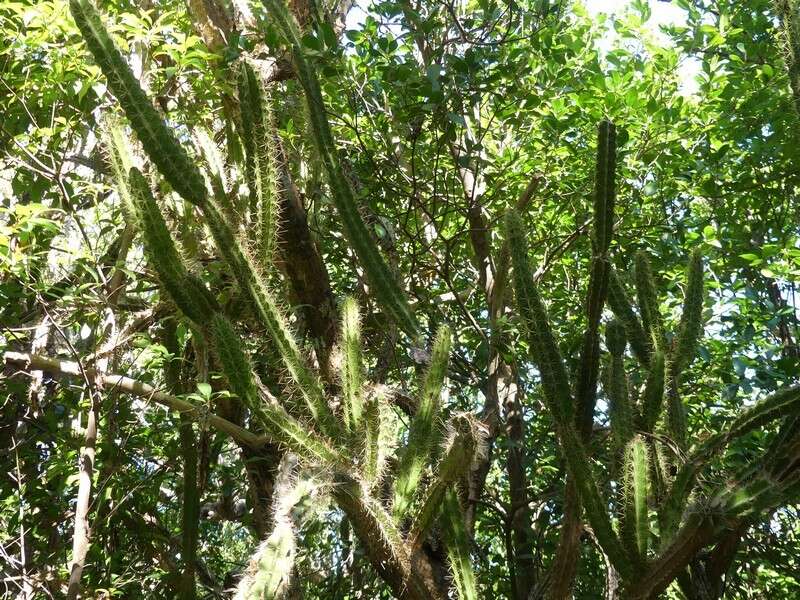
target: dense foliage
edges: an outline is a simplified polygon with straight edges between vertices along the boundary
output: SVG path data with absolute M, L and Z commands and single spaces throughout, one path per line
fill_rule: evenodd
M 795 281 L 800 272 L 799 208 L 800 18 L 795 0 L 673 0 L 679 23 L 650 27 L 658 3 L 635 0 L 612 16 L 590 13 L 580 1 L 352 2 L 12 0 L 0 4 L 0 350 L 4 356 L 0 387 L 0 570 L 5 597 L 258 598 L 788 598 L 800 596 L 800 400 Z

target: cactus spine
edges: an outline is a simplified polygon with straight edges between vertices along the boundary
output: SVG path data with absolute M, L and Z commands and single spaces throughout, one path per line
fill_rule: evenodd
M 180 195 L 197 206 L 202 206 L 206 199 L 205 183 L 198 169 L 167 127 L 140 87 L 135 77 L 103 25 L 99 15 L 90 0 L 70 0 L 70 8 L 74 19 L 90 51 L 107 79 L 109 86 L 116 96 L 148 154 L 165 178 Z
M 364 406 L 363 391 L 363 367 L 360 316 L 357 302 L 352 298 L 348 297 L 343 301 L 342 310 L 341 341 L 342 361 L 341 373 L 343 405 L 345 425 L 349 431 L 363 433 Z
M 299 27 L 283 0 L 264 0 L 264 3 L 290 48 L 295 69 L 305 93 L 315 145 L 328 177 L 333 202 L 341 219 L 345 235 L 366 273 L 375 296 L 381 305 L 403 331 L 415 340 L 419 334 L 419 328 L 403 292 L 379 251 L 360 215 L 352 187 L 340 164 L 325 111 L 325 106 L 317 76 L 304 55 Z
M 447 371 L 451 341 L 451 333 L 448 327 L 442 326 L 438 332 L 433 345 L 430 364 L 423 382 L 421 399 L 416 413 L 410 425 L 407 442 L 399 462 L 397 477 L 395 481 L 393 510 L 396 518 L 401 519 L 407 512 L 413 500 L 414 494 L 429 458 L 431 449 L 435 446 L 437 436 L 441 394 Z

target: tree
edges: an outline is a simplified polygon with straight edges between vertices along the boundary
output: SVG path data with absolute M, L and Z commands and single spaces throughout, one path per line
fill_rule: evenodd
M 603 26 L 578 3 L 374 4 L 358 29 L 345 28 L 346 5 L 203 3 L 97 7 L 89 0 L 3 7 L 10 43 L 4 54 L 3 139 L 10 187 L 3 233 L 4 438 L 9 448 L 3 515 L 9 588 L 27 598 L 49 595 L 434 598 L 689 597 L 797 593 L 793 570 L 800 449 L 793 279 L 797 269 L 794 164 L 796 7 L 790 3 L 675 3 L 686 11 L 686 27 L 664 28 L 672 43 L 655 43 L 645 30 L 651 6 L 639 1 L 612 22 L 621 43 L 605 54 L 597 49 Z M 701 67 L 696 97 L 680 91 L 675 65 L 690 58 Z

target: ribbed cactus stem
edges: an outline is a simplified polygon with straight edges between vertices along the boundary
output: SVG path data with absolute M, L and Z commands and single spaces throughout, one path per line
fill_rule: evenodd
M 615 319 L 607 324 L 607 346 L 611 355 L 607 380 L 608 389 L 607 394 L 610 400 L 609 409 L 612 433 L 614 437 L 617 449 L 622 452 L 634 434 L 634 412 L 630 400 L 628 386 L 623 357 L 626 346 L 625 329 L 623 325 L 619 320 Z
M 637 299 L 644 329 L 649 336 L 655 350 L 664 350 L 663 326 L 659 308 L 658 297 L 651 266 L 646 253 L 640 251 L 635 254 L 634 271 L 634 279 L 637 295 Z
M 594 476 L 588 454 L 574 427 L 570 423 L 556 428 L 559 441 L 566 460 L 568 469 L 575 481 L 588 520 L 601 546 L 611 562 L 624 579 L 628 579 L 633 575 L 634 567 L 627 552 L 613 528 L 607 512 L 607 503 L 601 495 Z
M 598 126 L 597 151 L 594 208 L 594 240 L 597 254 L 601 255 L 607 252 L 612 238 L 613 228 L 613 210 L 615 199 L 616 145 L 616 128 L 610 121 L 602 120 Z
M 566 419 L 571 419 L 574 412 L 569 380 L 565 366 L 551 329 L 547 312 L 534 280 L 528 254 L 528 247 L 521 218 L 513 210 L 506 215 L 506 233 L 512 258 L 514 289 L 520 317 L 531 348 L 532 357 L 540 373 L 545 398 L 555 419 L 562 422 Z
M 779 19 L 783 55 L 793 95 L 793 101 L 796 113 L 800 116 L 800 16 L 798 12 L 798 5 L 796 0 L 774 0 L 775 11 Z
M 188 272 L 180 256 L 147 181 L 137 168 L 131 168 L 128 178 L 128 186 L 139 229 L 143 237 L 145 254 L 151 267 L 156 270 L 160 283 L 181 311 L 190 319 L 200 326 L 204 326 L 218 309 L 217 302 L 201 281 Z
M 240 287 L 250 302 L 255 314 L 267 329 L 290 375 L 296 384 L 304 399 L 309 416 L 320 426 L 322 432 L 336 439 L 339 427 L 327 402 L 321 382 L 307 364 L 301 353 L 279 304 L 267 286 L 252 259 L 244 250 L 231 229 L 214 206 L 209 204 L 204 209 L 204 214 L 217 247 L 230 268 Z
M 417 411 L 410 424 L 407 443 L 401 454 L 396 476 L 393 509 L 396 518 L 400 520 L 407 513 L 424 470 L 429 461 L 431 452 L 438 439 L 439 417 L 442 389 L 447 371 L 451 341 L 451 332 L 447 326 L 441 326 L 433 344 L 430 363 L 422 385 L 422 392 Z
M 260 544 L 251 561 L 249 568 L 238 585 L 235 600 L 277 600 L 284 597 L 289 588 L 293 572 L 297 546 L 297 531 L 314 513 L 314 500 L 319 485 L 312 480 L 300 478 L 292 483 L 290 474 L 281 477 L 275 489 L 276 507 L 274 513 L 274 527 L 269 537 Z
M 456 490 L 451 488 L 444 495 L 441 518 L 443 535 L 447 546 L 448 559 L 454 586 L 457 592 L 459 600 L 478 600 L 478 590 L 470 556 L 470 537 L 466 527 L 466 520 L 458 499 Z
M 345 236 L 355 252 L 366 274 L 375 297 L 381 306 L 395 321 L 399 327 L 415 340 L 419 334 L 419 327 L 402 290 L 383 258 L 376 244 L 361 217 L 352 187 L 340 164 L 325 110 L 325 105 L 316 73 L 305 57 L 299 27 L 283 0 L 264 0 L 265 6 L 290 48 L 296 73 L 305 93 L 314 143 L 328 177 L 333 202 L 341 220 Z
M 609 273 L 608 302 L 613 313 L 624 325 L 633 354 L 643 366 L 648 367 L 651 356 L 651 341 L 634 310 L 632 302 L 616 270 L 611 268 Z
M 106 78 L 109 86 L 118 100 L 148 155 L 165 178 L 180 195 L 193 204 L 200 206 L 204 204 L 206 199 L 205 183 L 196 165 L 189 157 L 148 99 L 119 50 L 109 35 L 96 9 L 89 0 L 70 0 L 70 8 L 74 19 L 89 49 Z
M 111 165 L 115 188 L 122 202 L 123 211 L 136 220 L 136 211 L 130 189 L 129 174 L 133 164 L 129 140 L 125 135 L 118 119 L 112 116 L 105 119 L 103 124 L 102 133 L 104 145 L 106 147 Z
M 578 429 L 585 437 L 590 435 L 596 398 L 597 382 L 600 358 L 599 331 L 600 322 L 607 295 L 609 265 L 607 255 L 613 231 L 615 191 L 616 149 L 616 135 L 614 125 L 608 121 L 602 121 L 598 127 L 594 209 L 594 247 L 586 299 L 587 326 L 584 334 L 575 387 L 575 397 Z
M 622 528 L 622 535 L 635 562 L 643 563 L 646 558 L 649 538 L 649 520 L 648 505 L 649 483 L 649 457 L 646 444 L 642 437 L 637 435 L 628 444 L 625 449 L 623 482 L 624 510 Z
M 247 154 L 246 169 L 245 171 L 250 189 L 250 210 L 253 222 L 257 223 L 258 241 L 257 246 L 267 268 L 272 266 L 277 236 L 278 210 L 278 172 L 274 140 L 274 126 L 269 96 L 253 70 L 246 62 L 242 62 L 239 81 L 239 95 L 243 132 L 243 139 Z
M 468 415 L 457 415 L 450 420 L 449 427 L 451 434 L 447 442 L 442 458 L 437 466 L 435 477 L 426 490 L 425 497 L 412 522 L 412 530 L 409 537 L 413 547 L 421 543 L 431 530 L 432 525 L 442 506 L 442 502 L 447 490 L 452 488 L 457 481 L 468 474 L 470 465 L 476 450 L 477 442 L 476 427 Z
M 344 300 L 342 307 L 341 340 L 340 344 L 342 354 L 341 371 L 342 394 L 344 418 L 347 429 L 352 432 L 357 432 L 363 436 L 364 403 L 363 394 L 363 366 L 360 315 L 357 302 L 353 298 L 349 297 Z
M 673 372 L 677 378 L 694 358 L 703 329 L 704 280 L 702 258 L 700 249 L 695 249 L 691 254 L 687 270 L 687 279 L 682 313 L 673 356 Z
M 657 423 L 662 411 L 664 403 L 665 387 L 665 359 L 663 351 L 656 351 L 653 355 L 646 379 L 644 392 L 642 400 L 642 429 L 646 432 L 652 432 Z
M 242 141 L 245 153 L 244 170 L 245 177 L 250 193 L 249 197 L 250 201 L 249 209 L 251 214 L 255 213 L 257 205 L 256 186 L 255 133 L 256 123 L 259 119 L 260 103 L 252 101 L 254 93 L 252 87 L 256 85 L 255 80 L 256 76 L 246 61 L 241 61 L 237 85 L 240 117 L 239 126 L 239 134 Z M 255 93 L 260 94 L 258 88 Z
M 260 393 L 250 360 L 243 350 L 243 342 L 226 317 L 218 313 L 211 319 L 210 328 L 213 345 L 232 390 L 262 423 L 269 435 L 277 442 L 281 443 L 305 461 L 324 465 L 328 468 L 346 465 L 344 458 L 323 438 L 291 416 L 276 402 Z
M 380 445 L 381 429 L 381 405 L 384 401 L 382 392 L 377 391 L 366 398 L 364 416 L 364 444 L 363 477 L 368 486 L 374 485 L 380 477 L 382 468 L 381 459 L 382 454 Z

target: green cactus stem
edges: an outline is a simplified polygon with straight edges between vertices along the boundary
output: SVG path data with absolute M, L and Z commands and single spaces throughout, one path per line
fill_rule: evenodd
M 556 420 L 563 421 L 567 416 L 571 419 L 574 411 L 567 371 L 551 329 L 547 312 L 534 280 L 528 256 L 528 247 L 521 218 L 513 210 L 506 215 L 506 232 L 512 259 L 514 288 L 520 317 L 531 348 L 532 357 L 539 370 L 545 397 Z
M 345 236 L 355 252 L 367 275 L 373 293 L 381 306 L 405 333 L 416 340 L 419 335 L 419 326 L 396 279 L 387 265 L 361 217 L 352 187 L 341 166 L 327 119 L 324 102 L 316 73 L 305 57 L 299 27 L 283 0 L 264 0 L 264 4 L 290 48 L 294 67 L 305 94 L 315 146 L 324 166 L 332 194 L 332 199 L 341 220 Z
M 363 366 L 360 315 L 357 302 L 352 298 L 348 297 L 343 301 L 342 308 L 341 339 L 340 343 L 342 355 L 341 374 L 343 408 L 345 425 L 349 431 L 363 434 L 364 405 L 363 390 Z
M 257 224 L 258 239 L 257 246 L 265 264 L 269 269 L 273 264 L 277 235 L 279 197 L 277 160 L 274 141 L 274 125 L 268 93 L 264 90 L 256 74 L 248 64 L 242 61 L 239 80 L 239 94 L 243 139 L 247 155 L 245 172 L 250 192 L 250 212 L 253 217 L 252 221 Z
M 623 486 L 624 508 L 622 524 L 622 539 L 626 541 L 628 549 L 635 561 L 642 564 L 646 558 L 649 538 L 649 517 L 648 508 L 649 480 L 649 458 L 646 444 L 643 438 L 637 435 L 628 444 L 625 449 L 623 473 Z
M 421 398 L 416 412 L 410 424 L 407 443 L 402 452 L 398 466 L 394 489 L 393 511 L 399 522 L 410 508 L 416 490 L 425 468 L 429 461 L 431 450 L 435 447 L 439 434 L 438 425 L 442 389 L 447 371 L 451 341 L 451 332 L 447 326 L 442 326 L 438 332 L 432 348 L 430 365 L 423 382 Z
M 626 291 L 618 273 L 612 267 L 609 272 L 608 303 L 613 313 L 624 325 L 631 348 L 634 355 L 644 367 L 648 367 L 651 357 L 651 342 L 649 337 L 634 311 L 632 302 Z
M 214 348 L 233 392 L 238 396 L 260 421 L 272 438 L 297 454 L 300 458 L 329 467 L 342 467 L 348 463 L 328 442 L 311 429 L 292 417 L 273 399 L 260 392 L 250 360 L 243 350 L 243 342 L 230 323 L 222 314 L 216 314 L 211 321 L 211 336 L 214 343 Z
M 292 473 L 282 473 L 277 483 L 275 492 L 276 504 L 274 512 L 274 528 L 268 538 L 261 543 L 251 560 L 250 565 L 237 588 L 235 600 L 277 600 L 284 597 L 289 588 L 294 568 L 297 546 L 297 530 L 314 515 L 314 502 L 318 493 L 319 485 L 314 480 L 300 477 L 293 480 Z
M 148 155 L 168 182 L 185 199 L 198 206 L 202 206 L 206 200 L 205 182 L 199 170 L 149 101 L 122 55 L 105 28 L 95 7 L 89 0 L 70 0 L 70 11 L 89 49 L 106 78 L 110 88 L 118 100 Z
M 615 319 L 607 324 L 607 346 L 611 355 L 607 379 L 611 428 L 616 447 L 620 452 L 624 450 L 634 433 L 634 412 L 630 400 L 626 373 L 623 358 L 626 346 L 625 329 L 622 323 Z
M 652 432 L 657 423 L 662 411 L 664 403 L 665 383 L 665 359 L 663 351 L 656 351 L 653 355 L 645 384 L 644 394 L 642 400 L 642 430 L 646 432 Z
M 691 254 L 687 270 L 687 280 L 683 308 L 673 355 L 673 373 L 677 378 L 694 358 L 703 329 L 704 282 L 702 256 L 699 249 L 695 249 Z
M 470 556 L 470 538 L 466 528 L 464 515 L 455 490 L 451 488 L 444 495 L 442 510 L 443 535 L 446 541 L 448 558 L 453 582 L 457 592 L 459 600 L 479 600 L 477 586 Z
M 249 254 L 243 249 L 239 241 L 221 215 L 212 204 L 208 204 L 204 209 L 204 214 L 217 247 L 230 268 L 260 321 L 265 325 L 289 373 L 304 398 L 308 414 L 320 427 L 322 432 L 334 439 L 338 439 L 339 426 L 325 398 L 325 393 L 319 379 L 306 363 L 277 300 L 267 286 Z
M 206 324 L 219 308 L 215 299 L 200 280 L 188 272 L 180 256 L 147 181 L 137 168 L 130 168 L 127 187 L 137 218 L 138 226 L 144 239 L 144 249 L 150 265 L 157 273 L 161 284 L 178 307 L 186 316 L 200 326 Z
M 598 126 L 598 134 L 595 185 L 594 214 L 594 239 L 596 254 L 601 255 L 606 253 L 610 245 L 613 232 L 613 218 L 616 189 L 615 185 L 616 173 L 616 128 L 609 120 L 602 120 Z
M 451 431 L 443 455 L 435 471 L 435 478 L 427 487 L 425 497 L 419 509 L 412 520 L 413 526 L 409 537 L 412 547 L 419 546 L 428 534 L 434 521 L 442 507 L 443 499 L 447 490 L 452 488 L 456 482 L 467 474 L 478 444 L 476 425 L 468 415 L 457 415 L 451 419 L 448 427 Z
M 649 336 L 655 350 L 664 350 L 663 326 L 659 308 L 658 297 L 650 263 L 646 253 L 640 251 L 635 254 L 634 269 L 634 279 L 639 309 L 642 319 L 642 323 L 645 331 Z

